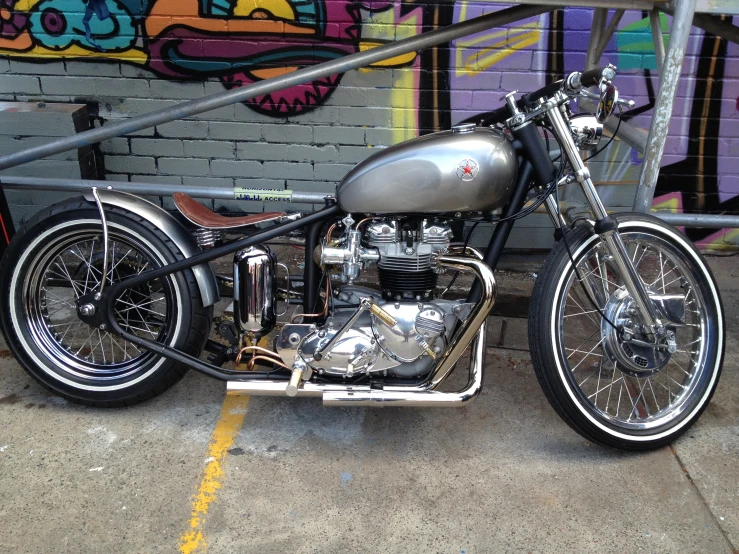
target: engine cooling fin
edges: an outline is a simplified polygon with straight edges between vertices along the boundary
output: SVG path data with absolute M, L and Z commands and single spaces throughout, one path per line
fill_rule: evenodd
M 427 299 L 431 297 L 436 286 L 438 275 L 432 270 L 413 272 L 380 268 L 378 272 L 383 298 L 387 300 L 414 299 L 418 297 L 422 299 Z

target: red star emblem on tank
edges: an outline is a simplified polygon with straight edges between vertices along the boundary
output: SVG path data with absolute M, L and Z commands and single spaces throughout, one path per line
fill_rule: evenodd
M 472 159 L 465 159 L 458 163 L 457 167 L 456 172 L 459 178 L 464 181 L 472 181 L 477 175 L 479 171 L 478 165 L 476 161 Z

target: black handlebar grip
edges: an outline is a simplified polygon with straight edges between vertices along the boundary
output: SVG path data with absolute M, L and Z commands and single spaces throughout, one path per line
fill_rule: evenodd
M 549 84 L 536 91 L 525 94 L 522 98 L 524 104 L 529 105 L 535 102 L 541 98 L 547 97 L 551 96 L 560 90 L 561 90 L 563 81 L 561 80 Z
M 596 68 L 583 72 L 580 77 L 580 82 L 581 86 L 586 88 L 589 87 L 594 86 L 599 84 L 602 76 L 602 68 Z

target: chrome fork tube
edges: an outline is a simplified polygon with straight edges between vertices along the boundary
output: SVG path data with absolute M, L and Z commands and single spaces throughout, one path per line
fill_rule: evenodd
M 620 272 L 627 290 L 634 300 L 643 322 L 646 326 L 656 332 L 660 332 L 663 327 L 655 308 L 649 297 L 646 289 L 629 256 L 625 245 L 617 229 L 610 229 L 599 233 Z M 590 176 L 589 170 L 585 165 L 573 140 L 572 135 L 559 109 L 555 107 L 547 112 L 547 116 L 564 149 L 564 153 L 572 166 L 576 180 L 580 183 L 582 189 L 590 205 L 596 220 L 602 220 L 608 217 L 606 210 L 598 195 Z
M 553 224 L 556 229 L 560 229 L 565 226 L 566 226 L 566 222 L 561 214 L 555 198 L 550 194 L 546 199 L 545 203 L 545 207 L 549 215 L 552 220 Z
M 599 197 L 590 177 L 589 171 L 580 157 L 577 147 L 572 138 L 572 134 L 558 107 L 554 107 L 547 112 L 547 116 L 551 124 L 553 129 L 564 149 L 564 153 L 572 166 L 576 178 L 580 184 L 596 219 L 603 219 L 608 215 L 604 206 Z

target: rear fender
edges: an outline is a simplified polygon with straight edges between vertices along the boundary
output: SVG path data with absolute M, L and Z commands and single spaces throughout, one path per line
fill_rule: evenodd
M 186 259 L 199 253 L 200 249 L 192 236 L 180 222 L 162 208 L 144 199 L 132 194 L 108 189 L 98 189 L 98 194 L 103 204 L 118 207 L 134 213 L 148 221 L 166 235 L 179 249 Z M 191 267 L 199 288 L 202 302 L 205 307 L 213 305 L 220 299 L 218 286 L 213 269 L 209 262 Z M 84 194 L 86 200 L 94 203 L 95 199 L 90 191 Z

